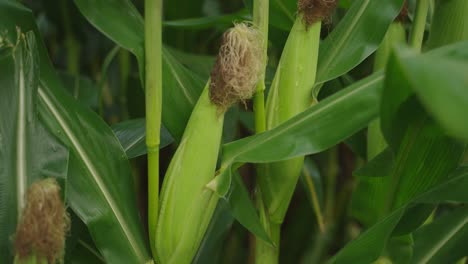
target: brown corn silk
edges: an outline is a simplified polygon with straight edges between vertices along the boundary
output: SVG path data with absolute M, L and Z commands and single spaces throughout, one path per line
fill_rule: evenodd
M 255 92 L 255 87 L 262 72 L 262 63 L 263 53 L 261 45 L 261 33 L 251 25 L 241 23 L 230 29 L 224 33 L 221 46 L 214 66 L 211 73 L 210 89 L 209 93 L 211 102 L 215 104 L 223 113 L 232 105 L 240 101 L 243 102 L 252 97 Z
M 34 254 L 38 257 L 47 259 L 48 263 L 54 263 L 61 260 L 63 256 L 65 237 L 70 224 L 69 218 L 60 196 L 60 187 L 54 179 L 46 179 L 34 183 L 28 188 L 25 207 L 23 209 L 17 228 L 15 239 L 15 253 L 21 259 Z
M 408 12 L 409 14 L 408 4 L 407 0 L 405 0 L 399 14 L 395 20 L 396 21 L 402 22 L 406 22 L 408 19 Z
M 324 20 L 327 20 L 331 14 L 334 10 L 338 2 L 337 0 L 298 0 L 298 13 L 302 15 L 305 23 L 307 27 L 311 26 L 313 23 Z

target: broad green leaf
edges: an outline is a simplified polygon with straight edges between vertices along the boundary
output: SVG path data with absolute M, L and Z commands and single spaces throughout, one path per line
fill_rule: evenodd
M 211 220 L 197 253 L 192 263 L 197 264 L 216 264 L 221 262 L 226 258 L 222 254 L 223 243 L 228 235 L 234 221 L 234 219 L 229 210 L 227 202 L 224 200 L 220 200 L 214 213 Z
M 461 167 L 451 174 L 448 180 L 438 187 L 433 189 L 430 193 L 426 192 L 425 194 L 419 196 L 416 202 L 421 203 L 431 204 L 435 204 L 439 202 L 455 202 L 468 203 L 468 192 L 465 191 L 468 185 L 468 167 Z
M 375 109 L 378 105 L 383 77 L 382 73 L 376 73 L 327 98 L 316 105 L 297 115 L 283 124 L 267 132 L 224 145 L 224 162 L 243 162 L 262 163 L 278 161 L 319 152 L 324 150 L 340 142 L 353 134 L 366 125 L 369 120 L 376 115 Z M 276 151 L 266 151 L 271 148 Z
M 140 76 L 144 76 L 144 26 L 143 19 L 132 3 L 128 0 L 75 0 L 75 4 L 77 5 L 81 12 L 94 26 L 117 44 L 130 51 L 135 55 L 139 63 L 140 71 Z M 163 100 L 162 119 L 164 124 L 176 141 L 180 140 L 191 112 L 206 82 L 206 81 L 187 69 L 168 52 L 163 47 Z
M 93 112 L 80 104 L 66 93 L 48 59 L 46 49 L 43 43 L 39 42 L 37 46 L 40 57 L 40 80 L 38 92 L 38 111 L 41 119 L 49 130 L 70 150 L 67 185 L 68 200 L 72 208 L 87 225 L 97 246 L 107 262 L 144 263 L 150 261 L 150 255 L 136 208 L 136 199 L 130 165 L 119 142 L 108 125 Z M 2 29 L 14 32 L 17 25 L 24 30 L 33 30 L 36 34 L 36 39 L 40 39 L 31 11 L 23 7 L 15 1 L 4 1 L 0 1 L 0 13 Z
M 349 8 L 352 4 L 352 0 L 340 0 L 339 3 L 338 7 L 339 6 L 341 8 Z
M 397 236 L 401 236 L 407 234 L 409 234 L 415 230 L 427 221 L 431 214 L 433 213 L 436 206 L 432 204 L 416 204 L 416 205 L 409 207 L 398 224 L 395 228 L 392 235 Z
M 456 141 L 448 137 L 444 131 L 427 115 L 412 91 L 412 84 L 422 85 L 425 75 L 419 75 L 411 77 L 405 71 L 408 59 L 402 58 L 404 54 L 397 52 L 391 58 L 387 68 L 385 86 L 383 94 L 382 111 L 382 123 L 383 131 L 390 146 L 388 150 L 369 163 L 365 170 L 365 177 L 359 177 L 359 185 L 353 195 L 353 215 L 368 226 L 372 224 L 392 210 L 399 207 L 417 195 L 445 179 L 450 171 L 456 168 L 463 155 L 464 147 Z M 415 213 L 410 222 L 399 228 L 400 232 L 404 230 L 410 231 L 423 222 L 431 208 Z M 433 52 L 440 55 L 440 61 L 450 55 L 444 49 Z M 431 54 L 410 57 L 415 61 L 431 56 Z M 394 160 L 384 157 L 390 150 L 394 156 Z M 453 52 L 464 50 L 462 46 L 452 49 Z M 450 83 L 439 83 L 439 88 Z
M 163 81 L 164 85 L 163 90 L 163 101 L 162 118 L 164 125 L 169 131 L 176 141 L 179 141 L 183 134 L 186 124 L 202 90 L 206 83 L 206 81 L 186 68 L 180 63 L 168 52 L 167 53 L 163 47 Z
M 317 74 L 317 84 L 322 83 L 335 78 L 349 71 L 361 62 L 375 51 L 383 39 L 390 25 L 399 13 L 404 0 L 363 0 L 361 1 L 354 1 L 344 17 L 325 40 L 321 43 Z
M 356 179 L 357 183 L 356 188 L 353 192 L 351 203 L 351 215 L 358 220 L 362 224 L 367 227 L 377 222 L 382 213 L 383 208 L 385 205 L 385 193 L 388 183 L 388 179 L 392 173 L 394 161 L 394 156 L 390 149 L 387 149 L 373 159 L 364 166 L 353 173 L 353 175 Z
M 397 208 L 408 201 L 413 197 L 441 181 L 458 165 L 463 153 L 464 148 L 457 142 L 449 138 L 433 123 L 424 120 L 428 117 L 422 116 L 423 120 L 408 127 L 407 132 L 395 156 L 395 160 L 382 160 L 383 163 L 390 163 L 373 168 L 373 177 L 359 177 L 360 185 L 354 194 L 352 210 L 357 217 L 367 225 L 372 224 L 388 212 L 393 208 Z M 390 173 L 382 168 L 391 167 Z
M 98 109 L 98 93 L 99 89 L 93 81 L 86 77 L 82 76 L 74 76 L 68 73 L 64 72 L 59 72 L 60 79 L 69 93 L 77 100 L 84 105 L 92 109 Z
M 211 71 L 215 61 L 215 57 L 213 56 L 194 54 L 181 51 L 177 49 L 166 46 L 164 51 L 168 53 L 173 57 L 179 62 L 201 78 L 201 79 L 206 80 L 209 78 Z
M 86 18 L 89 22 L 109 38 L 124 48 L 130 51 L 137 57 L 140 69 L 144 69 L 144 21 L 140 14 L 130 0 L 74 0 L 75 3 L 80 11 Z
M 42 118 L 51 130 L 56 131 L 57 135 L 71 150 L 68 179 L 69 203 L 73 209 L 87 225 L 98 248 L 108 262 L 120 262 L 118 261 L 145 263 L 150 261 L 149 253 L 135 206 L 136 202 L 130 166 L 123 149 L 110 128 L 95 114 L 71 99 L 52 75 L 45 75 L 41 81 L 39 92 L 40 105 L 39 110 Z
M 446 214 L 417 230 L 414 234 L 415 245 L 414 246 L 414 256 L 411 263 L 454 263 L 463 257 L 467 255 L 466 246 L 468 242 L 468 208 L 462 207 Z
M 377 114 L 383 77 L 382 73 L 377 73 L 327 98 L 321 102 L 273 129 L 264 133 L 238 140 L 223 146 L 223 159 L 220 176 L 215 178 L 214 187 L 220 196 L 225 196 L 231 184 L 231 165 L 248 162 L 255 163 L 264 163 L 283 160 L 315 153 L 323 151 L 337 144 L 366 126 Z
M 233 185 L 231 191 L 228 195 L 227 199 L 231 213 L 237 221 L 245 227 L 259 238 L 271 244 L 272 242 L 263 227 L 259 219 L 256 209 L 253 205 L 249 197 L 249 195 L 238 173 L 234 174 Z
M 407 234 L 400 236 L 392 236 L 389 240 L 386 246 L 386 256 L 394 263 L 403 264 L 407 263 L 411 263 L 411 259 L 413 255 L 413 239 L 412 234 Z
M 192 29 L 204 29 L 214 27 L 218 27 L 223 26 L 221 27 L 227 28 L 231 27 L 234 21 L 240 21 L 248 19 L 247 13 L 248 12 L 244 9 L 235 13 L 222 15 L 202 17 L 198 18 L 192 18 L 176 20 L 166 21 L 163 22 L 163 26 L 168 27 L 174 27 Z
M 462 157 L 464 147 L 456 141 L 450 138 L 426 114 L 412 93 L 412 86 L 422 85 L 421 81 L 426 77 L 422 75 L 417 76 L 412 80 L 405 71 L 406 61 L 398 51 L 391 58 L 387 68 L 384 95 L 382 105 L 382 125 L 384 134 L 396 156 L 394 167 L 390 180 L 387 201 L 388 205 L 398 206 L 403 204 L 416 194 L 435 184 L 446 176 L 447 172 L 456 167 Z M 412 56 L 416 60 L 425 58 L 431 55 Z M 464 46 L 454 47 L 453 51 L 462 50 Z M 385 116 L 392 116 L 392 119 L 384 119 Z M 440 85 L 451 85 L 441 81 Z M 417 79 L 417 85 L 413 84 Z
M 29 32 L 25 35 L 21 32 L 14 31 L 11 38 L 5 35 L 0 36 L 0 111 L 1 115 L 0 122 L 0 259 L 10 263 L 14 255 L 11 239 L 15 234 L 18 217 L 25 205 L 26 192 L 29 186 L 36 181 L 50 177 L 57 178 L 63 187 L 67 173 L 68 159 L 68 150 L 58 143 L 57 139 L 47 131 L 39 120 L 37 113 L 37 91 L 39 76 L 39 58 L 37 54 L 35 37 L 33 33 Z M 4 27 L 0 26 L 0 31 L 4 32 Z M 4 19 L 0 18 L 1 26 Z M 20 36 L 15 36 L 16 32 Z
M 468 186 L 468 167 L 456 169 L 446 181 L 430 189 L 419 195 L 406 204 L 395 210 L 382 219 L 363 233 L 356 239 L 349 243 L 332 258 L 331 263 L 370 263 L 376 260 L 382 253 L 387 242 L 395 227 L 402 217 L 409 206 L 418 203 L 433 203 L 435 204 L 454 201 L 464 203 L 468 203 L 468 192 L 465 191 Z M 453 186 L 460 186 L 454 191 Z
M 373 263 L 381 255 L 386 243 L 390 237 L 393 230 L 404 213 L 405 208 L 400 208 L 389 215 L 367 230 L 356 239 L 347 244 L 343 249 L 338 252 L 330 262 L 333 263 Z
M 468 142 L 468 122 L 466 122 L 466 113 L 468 113 L 468 80 L 467 76 L 468 68 L 468 42 L 461 43 L 452 45 L 436 52 L 432 52 L 422 56 L 417 56 L 405 59 L 401 63 L 402 73 L 404 73 L 410 86 L 416 93 L 421 102 L 425 108 L 443 127 L 448 134 Z
M 143 155 L 147 154 L 145 138 L 146 140 L 145 129 L 145 119 L 132 119 L 134 120 L 129 120 L 113 125 L 112 128 L 115 134 L 119 140 L 126 154 L 129 159 Z M 160 149 L 172 143 L 173 139 L 165 127 L 161 127 Z
M 66 244 L 64 260 L 64 263 L 74 263 L 79 264 L 83 263 L 92 264 L 97 263 L 101 264 L 106 262 L 103 258 L 99 253 L 94 244 L 87 228 L 85 224 L 81 221 L 77 215 L 72 212 L 70 214 L 71 225 L 70 223 L 70 230 L 65 243 Z
M 103 258 L 99 256 L 90 245 L 85 242 L 81 240 L 79 240 L 78 244 L 75 248 L 67 263 L 74 264 L 84 264 L 82 263 L 91 264 L 102 264 L 106 263 Z
M 466 87 L 466 75 L 462 73 L 468 69 L 468 42 L 461 42 L 420 55 L 415 52 L 405 48 L 397 49 L 392 57 L 392 67 L 387 70 L 387 74 L 394 77 L 387 79 L 393 82 L 393 89 L 384 90 L 383 98 L 392 98 L 382 103 L 382 130 L 389 144 L 394 147 L 399 145 L 403 137 L 404 131 L 401 127 L 402 123 L 405 127 L 412 123 L 417 114 L 409 108 L 413 107 L 410 101 L 415 92 L 419 100 L 431 115 L 451 134 L 455 134 L 459 137 L 465 138 L 467 134 L 463 134 L 466 128 L 465 122 L 461 122 L 463 113 L 463 109 L 467 109 L 467 96 L 462 92 Z M 405 109 L 412 114 L 408 116 L 400 113 Z M 432 76 L 436 71 L 440 78 L 436 79 Z M 440 64 L 450 68 L 445 69 L 439 68 Z M 398 122 L 400 127 L 395 127 Z M 414 69 L 419 66 L 422 69 Z M 438 95 L 442 98 L 434 98 Z M 459 108 L 453 108 L 454 104 Z
M 390 175 L 393 169 L 393 164 L 395 159 L 394 155 L 391 150 L 387 148 L 374 158 L 362 167 L 355 171 L 353 174 L 358 177 L 382 177 Z M 379 173 L 376 175 L 375 173 L 378 169 Z
M 424 55 L 417 56 L 408 51 L 398 51 L 393 54 L 387 67 L 385 86 L 382 105 L 382 127 L 388 142 L 395 155 L 395 160 L 390 174 L 386 181 L 385 203 L 381 216 L 389 215 L 381 221 L 385 221 L 399 213 L 400 216 L 391 221 L 396 223 L 377 239 L 371 238 L 362 238 L 368 243 L 372 243 L 373 247 L 367 249 L 379 255 L 385 245 L 381 241 L 386 241 L 389 234 L 395 231 L 396 224 L 404 214 L 401 210 L 406 211 L 414 202 L 435 203 L 451 200 L 461 202 L 466 202 L 466 176 L 466 169 L 457 171 L 457 178 L 451 178 L 448 173 L 455 168 L 462 157 L 463 147 L 452 139 L 448 138 L 445 134 L 427 115 L 418 101 L 412 87 L 420 82 L 413 82 L 405 71 L 406 60 L 417 60 L 429 56 L 440 55 L 439 59 L 448 58 L 453 54 L 461 52 L 466 48 L 462 45 L 440 49 Z M 359 249 L 350 247 L 343 251 L 358 257 Z M 410 231 L 409 226 L 398 226 L 398 233 L 402 233 L 401 229 Z M 370 228 L 368 232 L 372 233 L 377 231 L 370 231 L 382 226 L 381 222 Z M 414 226 L 414 220 L 405 224 Z M 381 171 L 376 170 L 374 174 L 378 175 Z M 428 215 L 424 210 L 421 214 Z M 422 216 L 417 212 L 416 217 Z M 426 77 L 419 76 L 419 80 Z M 374 196 L 368 199 L 375 200 Z M 404 57 L 409 54 L 413 56 Z M 394 211 L 390 214 L 386 213 Z
M 49 85 L 59 85 L 55 80 L 50 80 L 43 79 L 39 92 L 41 116 L 52 130 L 57 131 L 57 136 L 73 151 L 70 159 L 68 189 L 70 205 L 88 226 L 97 245 L 106 259 L 110 262 L 121 260 L 136 261 L 143 263 L 149 261 L 149 256 L 138 215 L 135 207 L 136 203 L 130 167 L 125 153 L 109 127 L 97 116 L 88 110 L 83 108 L 63 93 L 63 88 Z

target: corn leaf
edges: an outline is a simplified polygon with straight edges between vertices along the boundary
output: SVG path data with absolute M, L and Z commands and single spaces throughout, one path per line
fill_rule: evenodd
M 323 151 L 337 144 L 366 126 L 378 113 L 378 106 L 383 78 L 383 73 L 376 73 L 327 98 L 319 103 L 275 128 L 264 133 L 238 140 L 223 146 L 223 160 L 220 175 L 213 183 L 218 194 L 223 197 L 227 194 L 231 184 L 231 165 L 248 162 L 255 163 L 265 163 L 284 160 L 299 156 L 303 156 Z
M 465 191 L 468 186 L 468 167 L 463 167 L 452 173 L 448 180 L 420 194 L 404 205 L 394 210 L 389 214 L 363 233 L 356 239 L 349 243 L 332 258 L 330 262 L 335 263 L 370 263 L 376 260 L 381 254 L 387 242 L 395 228 L 407 209 L 415 204 L 422 203 L 433 203 L 435 204 L 454 201 L 462 203 L 468 203 L 468 192 Z M 453 186 L 457 186 L 460 188 L 454 189 Z
M 245 227 L 259 238 L 271 244 L 272 242 L 263 227 L 259 220 L 256 209 L 250 201 L 249 194 L 242 182 L 242 181 L 239 175 L 235 174 L 233 181 L 233 186 L 230 193 L 227 198 L 231 214 Z
M 403 0 L 364 0 L 360 1 L 354 1 L 344 17 L 325 40 L 321 43 L 317 74 L 317 84 L 322 83 L 335 78 L 349 71 L 374 52 L 382 41 L 390 25 L 398 15 L 403 4 Z
M 394 233 L 387 243 L 386 248 L 386 257 L 390 259 L 394 263 L 410 263 L 411 259 L 413 255 L 413 238 L 412 234 L 408 234 L 400 236 L 395 236 Z
M 234 221 L 233 215 L 229 212 L 228 204 L 225 200 L 220 200 L 214 213 L 213 214 L 210 224 L 201 243 L 197 253 L 192 262 L 192 263 L 197 264 L 215 264 L 220 263 L 224 259 L 222 253 L 223 243 L 228 235 Z
M 235 13 L 222 15 L 209 16 L 207 17 L 193 18 L 183 19 L 177 20 L 163 21 L 163 26 L 168 27 L 182 28 L 191 29 L 204 29 L 208 28 L 215 27 L 219 28 L 221 26 L 227 28 L 231 27 L 233 21 L 239 21 L 247 19 L 248 17 L 246 10 L 243 9 Z
M 431 52 L 423 56 L 418 56 L 406 59 L 401 64 L 409 83 L 426 110 L 430 113 L 449 135 L 453 136 L 468 142 L 468 122 L 466 122 L 466 114 L 468 111 L 468 97 L 466 88 L 468 84 L 467 74 L 468 70 L 468 41 L 445 47 L 435 52 Z
M 98 109 L 98 93 L 99 89 L 93 81 L 88 78 L 84 76 L 75 76 L 71 74 L 64 72 L 58 72 L 60 79 L 71 96 L 72 96 L 82 104 L 92 109 Z
M 179 62 L 185 66 L 191 71 L 200 77 L 201 79 L 206 80 L 209 78 L 211 71 L 215 61 L 215 57 L 213 56 L 204 55 L 188 53 L 168 46 L 163 47 L 167 53 L 171 54 L 174 59 Z
M 139 75 L 144 77 L 144 28 L 143 19 L 138 11 L 130 0 L 101 0 L 97 1 L 89 0 L 75 0 L 75 3 L 80 11 L 92 25 L 123 48 L 128 50 L 136 56 L 141 70 Z
M 391 148 L 374 159 L 367 167 L 366 174 L 375 176 L 367 177 L 367 185 L 357 189 L 354 195 L 360 197 L 359 206 L 352 211 L 365 210 L 374 211 L 375 217 L 368 224 L 373 224 L 376 220 L 383 219 L 379 223 L 369 228 L 368 232 L 377 236 L 373 238 L 369 235 L 364 239 L 355 241 L 363 241 L 372 247 L 371 251 L 372 259 L 379 256 L 385 244 L 374 244 L 377 240 L 386 242 L 390 234 L 399 235 L 410 232 L 422 223 L 430 210 L 430 206 L 414 207 L 415 196 L 417 202 L 436 203 L 449 200 L 461 202 L 466 202 L 466 195 L 461 193 L 460 185 L 450 190 L 454 181 L 466 188 L 466 181 L 463 177 L 456 179 L 450 178 L 450 172 L 456 168 L 460 161 L 465 147 L 446 135 L 436 123 L 429 117 L 420 104 L 413 89 L 427 76 L 427 72 L 409 77 L 410 73 L 406 71 L 407 62 L 421 60 L 434 66 L 441 60 L 450 60 L 452 54 L 457 54 L 466 49 L 466 44 L 460 44 L 449 47 L 439 49 L 424 55 L 415 55 L 412 51 L 398 50 L 392 55 L 387 66 L 386 78 L 382 106 L 382 129 Z M 352 242 L 341 254 L 342 261 L 361 261 L 359 250 L 352 245 L 357 243 Z M 382 158 L 389 150 L 396 156 L 394 160 Z M 452 79 L 446 83 L 438 82 L 439 89 L 453 83 Z M 382 221 L 391 221 L 388 226 L 383 227 Z M 460 170 L 457 175 L 466 175 L 466 170 Z M 465 78 L 461 75 L 455 75 L 450 78 Z M 463 89 L 460 86 L 453 89 Z M 405 211 L 407 216 L 403 218 Z
M 15 35 L 24 33 L 13 31 L 8 35 L 0 36 L 0 111 L 1 115 L 0 122 L 0 259 L 9 263 L 13 262 L 12 242 L 11 238 L 15 234 L 17 221 L 22 209 L 25 205 L 26 192 L 29 186 L 34 182 L 44 178 L 53 177 L 58 179 L 63 189 L 67 173 L 68 159 L 68 150 L 62 146 L 54 136 L 48 132 L 39 120 L 37 113 L 37 91 L 39 76 L 39 58 L 37 54 L 34 34 L 30 32 L 20 36 Z M 3 25 L 3 18 L 0 18 L 0 25 Z M 5 28 L 0 26 L 2 33 Z
M 382 166 L 374 168 L 368 175 L 374 175 L 375 176 L 359 177 L 360 182 L 356 190 L 353 195 L 353 206 L 352 211 L 358 219 L 368 226 L 374 223 L 391 209 L 404 204 L 413 197 L 439 182 L 447 176 L 449 172 L 457 166 L 463 153 L 464 147 L 457 142 L 449 138 L 433 123 L 422 121 L 422 123 L 416 123 L 407 129 L 407 133 L 401 144 L 393 162 L 391 159 L 383 160 L 379 160 Z M 374 166 L 376 162 L 371 162 L 370 165 Z M 419 225 L 425 220 L 420 219 Z M 381 159 L 382 155 L 376 157 Z M 423 114 L 423 118 L 428 119 Z M 387 170 L 381 168 L 391 168 Z M 426 212 L 422 214 L 428 216 Z
M 264 163 L 283 160 L 299 156 L 320 152 L 329 148 L 349 137 L 367 125 L 378 113 L 378 104 L 383 81 L 383 73 L 377 73 L 346 88 L 322 101 L 318 104 L 277 127 L 264 133 L 238 140 L 223 146 L 223 160 L 220 171 L 220 175 L 213 180 L 209 187 L 215 190 L 221 198 L 228 199 L 236 190 L 232 181 L 232 170 L 236 168 L 242 163 L 248 162 L 257 163 Z M 252 227 L 258 219 L 256 215 L 241 214 L 236 216 L 236 219 L 255 235 L 262 239 L 264 230 Z M 236 201 L 239 207 L 253 207 L 249 198 Z M 250 226 L 244 223 L 252 223 Z
M 467 255 L 466 246 L 468 242 L 468 208 L 462 207 L 441 216 L 429 224 L 422 227 L 414 233 L 414 254 L 411 263 L 454 263 Z
M 92 264 L 97 263 L 101 264 L 105 262 L 104 258 L 100 255 L 94 244 L 87 228 L 85 224 L 81 221 L 77 215 L 72 212 L 71 211 L 70 216 L 71 224 L 69 233 L 67 237 L 65 250 L 64 263 L 87 263 Z
M 147 153 L 146 145 L 145 124 L 145 119 L 132 119 L 134 120 L 129 120 L 113 125 L 112 128 L 115 134 L 119 140 L 126 154 L 129 159 L 144 155 Z M 173 142 L 173 139 L 165 127 L 161 127 L 161 135 L 160 148 L 163 148 Z
M 449 62 L 454 54 L 463 53 L 468 44 L 459 44 L 454 46 L 439 49 L 424 55 L 415 56 L 411 51 L 401 50 L 392 55 L 387 70 L 382 106 L 382 128 L 390 148 L 370 162 L 364 169 L 357 172 L 359 182 L 356 190 L 353 195 L 352 214 L 366 226 L 370 226 L 391 210 L 404 204 L 413 197 L 433 186 L 447 177 L 448 173 L 458 165 L 465 147 L 457 141 L 447 136 L 445 132 L 431 119 L 422 107 L 414 92 L 422 86 L 432 99 L 436 94 L 430 94 L 431 89 L 426 89 L 426 85 L 432 85 L 424 82 L 432 72 L 408 72 L 408 65 L 416 64 L 425 69 L 432 67 L 438 69 L 438 63 L 445 60 Z M 418 208 L 413 211 L 409 221 L 398 227 L 398 233 L 407 233 L 416 228 L 424 221 L 431 211 L 430 207 Z M 439 82 L 433 83 L 438 87 L 431 90 L 435 93 L 440 93 L 440 87 L 451 87 L 455 90 L 464 90 L 463 83 L 464 75 L 451 75 L 450 80 L 442 77 Z M 468 57 L 466 57 L 464 70 L 468 71 Z M 458 56 L 457 59 L 462 66 L 463 56 Z M 423 67 L 420 63 L 425 63 L 430 65 Z M 445 69 L 450 72 L 455 69 Z
M 464 45 L 456 45 L 419 56 L 414 55 L 406 58 L 410 52 L 397 51 L 390 59 L 387 69 L 381 116 L 382 120 L 382 130 L 389 144 L 396 156 L 395 167 L 392 173 L 389 198 L 394 200 L 386 202 L 398 205 L 403 204 L 413 196 L 441 180 L 451 168 L 457 167 L 465 147 L 446 135 L 444 131 L 425 113 L 414 93 L 414 87 L 421 86 L 429 73 L 425 71 L 410 77 L 411 73 L 406 70 L 406 65 L 412 61 L 419 61 L 431 64 L 435 69 L 441 60 L 450 60 L 451 54 L 467 49 L 468 43 Z M 436 84 L 438 88 L 454 85 L 453 80 L 464 79 L 465 75 L 452 75 L 451 80 L 444 79 Z M 464 89 L 463 81 L 453 88 L 455 89 Z M 465 71 L 468 71 L 468 55 L 464 61 Z M 435 54 L 440 54 L 440 56 L 431 57 Z M 420 163 L 424 167 L 418 166 Z M 450 71 L 455 69 L 446 69 Z
M 145 263 L 150 261 L 150 255 L 136 208 L 136 202 L 130 165 L 122 148 L 109 126 L 93 112 L 74 100 L 66 91 L 61 84 L 48 59 L 46 48 L 42 42 L 37 43 L 40 59 L 40 81 L 37 95 L 39 116 L 45 125 L 70 151 L 67 186 L 68 200 L 73 210 L 87 225 L 97 246 L 108 263 Z M 2 31 L 14 32 L 17 25 L 23 30 L 31 30 L 35 32 L 36 39 L 41 39 L 31 11 L 23 7 L 15 1 L 0 1 L 0 12 Z
M 129 0 L 75 0 L 76 5 L 89 22 L 104 34 L 119 45 L 133 53 L 137 58 L 140 70 L 140 79 L 144 81 L 144 28 L 143 19 L 140 14 Z M 163 47 L 163 84 L 164 82 L 162 119 L 164 124 L 176 141 L 180 140 L 191 112 L 206 82 L 206 81 L 195 74 L 186 68 L 178 61 Z
M 206 81 L 179 63 L 172 54 L 163 47 L 163 81 L 164 85 L 163 92 L 163 103 L 162 118 L 164 126 L 168 128 L 169 131 L 176 141 L 179 141 L 183 134 L 186 124 L 202 90 L 206 83 Z

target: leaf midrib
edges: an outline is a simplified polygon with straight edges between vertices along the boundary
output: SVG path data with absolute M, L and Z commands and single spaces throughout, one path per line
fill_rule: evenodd
M 468 223 L 468 215 L 457 225 L 453 226 L 453 227 L 440 241 L 430 248 L 429 253 L 422 258 L 418 263 L 425 264 L 423 263 L 428 263 L 430 259 L 432 259 L 437 252 L 461 229 Z
M 341 101 L 345 100 L 354 94 L 370 86 L 383 79 L 384 75 L 378 75 L 372 80 L 366 83 L 361 86 L 356 88 L 348 93 L 347 96 L 339 97 L 331 103 L 299 119 L 292 123 L 287 126 L 279 126 L 278 129 L 270 130 L 273 131 L 271 135 L 255 142 L 257 144 L 247 144 L 247 146 L 236 153 L 230 155 L 226 152 L 226 156 L 232 156 L 225 162 L 228 164 L 233 164 L 236 160 L 236 158 L 247 152 L 253 148 L 266 142 L 287 132 L 291 129 L 308 119 L 322 112 L 331 108 L 334 108 L 336 104 L 341 102 Z
M 26 136 L 26 111 L 25 96 L 26 96 L 24 75 L 23 54 L 20 50 L 21 58 L 15 58 L 15 62 L 19 63 L 19 73 L 18 96 L 18 113 L 16 145 L 16 153 L 17 195 L 18 215 L 20 214 L 23 207 L 27 181 L 27 170 L 26 163 L 27 159 L 26 154 L 26 145 L 25 143 L 27 139 Z
M 88 171 L 93 178 L 99 189 L 101 190 L 104 197 L 120 225 L 121 228 L 136 255 L 143 263 L 146 261 L 144 255 L 141 251 L 136 242 L 125 220 L 116 203 L 110 194 L 96 169 L 93 165 L 85 150 L 81 144 L 60 114 L 53 104 L 51 100 L 41 86 L 39 87 L 38 92 L 39 97 L 47 107 L 52 114 L 55 118 L 60 126 L 61 127 L 73 146 L 75 150 L 81 158 L 85 166 L 84 166 Z

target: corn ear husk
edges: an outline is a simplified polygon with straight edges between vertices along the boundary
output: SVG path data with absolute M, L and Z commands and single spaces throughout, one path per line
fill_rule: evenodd
M 195 255 L 209 223 L 218 200 L 217 196 L 210 190 L 205 187 L 214 177 L 221 139 L 223 123 L 223 114 L 220 114 L 217 107 L 211 103 L 209 96 L 209 85 L 207 85 L 200 97 L 192 113 L 179 146 L 170 164 L 164 179 L 161 194 L 159 219 L 156 230 L 156 247 L 158 262 L 166 264 L 173 263 L 181 264 L 190 263 Z
M 271 129 L 306 109 L 315 101 L 312 97 L 312 89 L 315 82 L 320 34 L 321 22 L 317 22 L 309 26 L 305 25 L 300 14 L 294 24 L 288 38 L 280 60 L 278 68 L 271 87 L 267 102 L 267 129 Z M 281 223 L 283 220 L 302 169 L 303 165 L 303 157 L 293 159 L 269 164 L 265 166 L 265 175 L 260 175 L 259 180 L 259 185 L 261 189 L 264 203 L 269 212 L 270 220 L 276 223 Z

